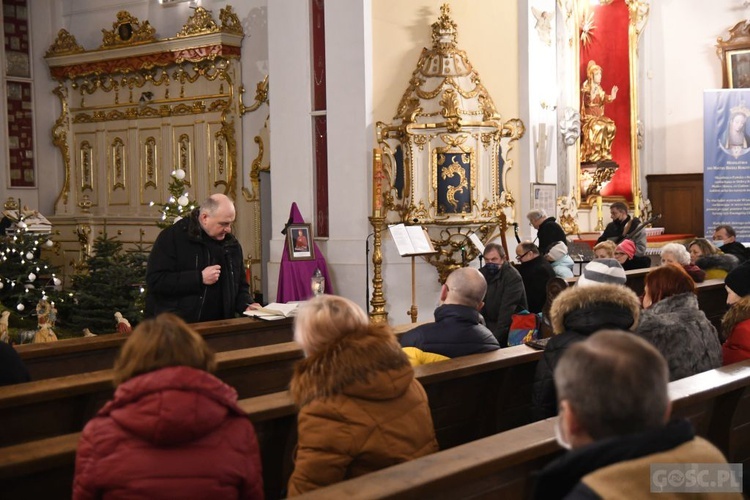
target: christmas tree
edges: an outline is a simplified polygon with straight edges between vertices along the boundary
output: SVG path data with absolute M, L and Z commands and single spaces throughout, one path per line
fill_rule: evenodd
M 86 271 L 73 277 L 72 286 L 76 305 L 67 305 L 64 315 L 67 319 L 67 327 L 80 332 L 85 328 L 97 333 L 113 333 L 116 329 L 114 314 L 118 311 L 134 325 L 142 318 L 142 298 L 146 272 L 146 255 L 140 252 L 124 253 L 122 242 L 112 238 L 108 238 L 105 232 L 94 241 L 92 253 L 85 261 Z
M 175 222 L 187 215 L 196 207 L 196 204 L 190 200 L 189 194 L 186 189 L 187 184 L 185 180 L 186 172 L 182 169 L 177 169 L 172 172 L 172 180 L 168 186 L 170 196 L 167 203 L 162 204 L 150 203 L 151 207 L 155 205 L 160 207 L 161 216 L 157 223 L 160 228 L 165 228 L 170 226 Z
M 61 281 L 54 273 L 54 269 L 46 260 L 41 258 L 41 246 L 52 247 L 53 243 L 47 233 L 30 231 L 23 211 L 14 213 L 17 218 L 11 223 L 7 233 L 0 235 L 0 303 L 12 313 L 25 319 L 35 313 L 37 304 L 42 298 L 49 301 L 62 300 Z

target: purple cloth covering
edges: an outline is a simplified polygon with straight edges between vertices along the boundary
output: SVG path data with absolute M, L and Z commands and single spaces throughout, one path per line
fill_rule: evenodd
M 333 290 L 330 277 L 328 273 L 326 261 L 315 242 L 313 241 L 315 260 L 300 260 L 292 261 L 289 257 L 288 239 L 285 240 L 279 275 L 277 297 L 276 301 L 282 303 L 306 300 L 312 296 L 311 285 L 311 279 L 316 269 L 320 269 L 325 281 L 325 294 L 332 294 Z M 290 217 L 292 223 L 305 223 L 296 203 L 292 203 Z

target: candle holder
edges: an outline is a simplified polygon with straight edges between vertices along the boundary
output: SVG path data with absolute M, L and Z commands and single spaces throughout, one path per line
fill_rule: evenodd
M 388 312 L 385 310 L 386 302 L 383 291 L 382 264 L 382 244 L 381 233 L 386 224 L 384 217 L 370 217 L 369 220 L 372 225 L 374 234 L 374 248 L 372 260 L 373 264 L 373 292 L 370 302 L 372 309 L 369 314 L 370 320 L 374 323 L 387 323 Z
M 597 223 L 597 224 L 595 227 L 595 231 L 603 231 L 604 229 L 603 218 L 601 217 L 599 217 Z

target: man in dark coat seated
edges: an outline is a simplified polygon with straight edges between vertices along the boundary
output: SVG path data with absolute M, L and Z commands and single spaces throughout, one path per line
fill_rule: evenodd
M 487 290 L 481 312 L 486 322 L 487 327 L 491 330 L 499 342 L 501 347 L 506 347 L 512 314 L 528 309 L 523 281 L 519 273 L 507 260 L 505 252 L 502 246 L 495 243 L 490 243 L 485 246 L 484 253 L 485 264 L 480 270 L 487 283 Z
M 551 264 L 540 254 L 540 249 L 534 244 L 530 242 L 522 242 L 516 248 L 516 258 L 519 263 L 515 266 L 522 277 L 527 299 L 528 310 L 533 313 L 537 313 L 542 312 L 546 301 L 546 286 L 548 281 L 556 276 Z
M 559 444 L 570 451 L 546 466 L 538 475 L 535 499 L 578 498 L 650 498 L 663 487 L 667 491 L 681 491 L 669 488 L 690 486 L 683 481 L 674 482 L 671 473 L 676 463 L 685 464 L 684 476 L 708 472 L 705 487 L 711 486 L 710 480 L 722 477 L 712 476 L 705 464 L 726 464 L 726 460 L 716 447 L 701 437 L 697 437 L 689 421 L 684 419 L 669 421 L 670 407 L 668 388 L 669 373 L 666 362 L 653 346 L 634 335 L 619 331 L 602 331 L 569 348 L 554 371 L 560 412 L 555 433 Z M 720 486 L 734 486 L 736 492 L 720 498 L 740 498 L 741 484 L 738 477 L 733 481 L 725 481 Z M 715 498 L 709 491 L 691 495 L 704 498 Z M 675 494 L 666 493 L 667 497 L 674 498 Z M 697 491 L 683 488 L 682 492 Z
M 602 235 L 598 238 L 597 242 L 602 242 L 608 240 L 612 241 L 618 244 L 627 238 L 634 241 L 636 248 L 635 256 L 641 256 L 645 255 L 647 244 L 646 232 L 641 227 L 641 221 L 636 217 L 631 217 L 628 213 L 628 208 L 626 204 L 622 202 L 613 202 L 610 207 L 610 213 L 612 221 L 607 225 Z
M 736 232 L 732 226 L 728 225 L 720 225 L 715 228 L 715 231 L 713 237 L 713 244 L 721 250 L 725 254 L 735 255 L 738 259 L 740 264 L 750 259 L 750 249 L 746 247 L 741 243 L 736 241 Z
M 478 270 L 473 268 L 460 268 L 451 273 L 442 287 L 440 296 L 441 304 L 434 312 L 435 322 L 422 325 L 410 330 L 401 337 L 401 346 L 407 348 L 415 348 L 424 352 L 432 353 L 452 358 L 478 353 L 493 351 L 500 348 L 499 343 L 490 330 L 484 326 L 480 313 L 487 286 L 484 278 Z

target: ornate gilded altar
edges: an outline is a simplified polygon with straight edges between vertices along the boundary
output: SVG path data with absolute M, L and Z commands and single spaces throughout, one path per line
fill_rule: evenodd
M 79 257 L 78 253 L 105 229 L 113 236 L 118 235 L 124 243 L 152 243 L 159 231 L 155 224 L 157 210 L 150 202 L 163 203 L 169 195 L 167 189 L 171 172 L 179 168 L 183 170 L 191 198 L 199 200 L 214 192 L 224 192 L 235 199 L 237 191 L 237 158 L 241 158 L 241 115 L 246 109 L 240 101 L 240 58 L 243 30 L 230 5 L 221 10 L 218 22 L 207 9 L 198 7 L 175 37 L 157 40 L 153 26 L 121 10 L 109 29 L 102 29 L 102 45 L 94 50 L 85 50 L 66 30 L 61 30 L 46 55 L 51 74 L 58 84 L 54 91 L 61 103 L 61 113 L 52 130 L 54 142 L 63 157 L 64 183 L 55 204 L 55 216 L 50 218 L 61 242 L 66 266 Z M 235 229 L 246 250 L 252 248 L 248 242 L 255 218 L 251 217 Z
M 374 204 L 373 223 L 376 227 L 376 258 L 381 258 L 378 235 L 384 224 L 400 222 L 425 226 L 438 253 L 424 258 L 437 267 L 441 283 L 451 271 L 466 264 L 477 256 L 478 250 L 469 242 L 469 234 L 476 233 L 485 242 L 505 233 L 506 225 L 505 209 L 513 210 L 515 200 L 505 181 L 512 164 L 507 155 L 514 143 L 524 134 L 525 128 L 521 120 L 515 118 L 504 121 L 465 52 L 459 49 L 457 43 L 457 28 L 447 4 L 442 6 L 440 18 L 432 26 L 432 47 L 423 50 L 399 104 L 392 124 L 378 122 L 376 128 L 379 148 L 374 156 Z M 378 288 L 379 262 L 375 262 L 375 297 L 382 297 Z M 377 313 L 382 304 L 374 304 Z

